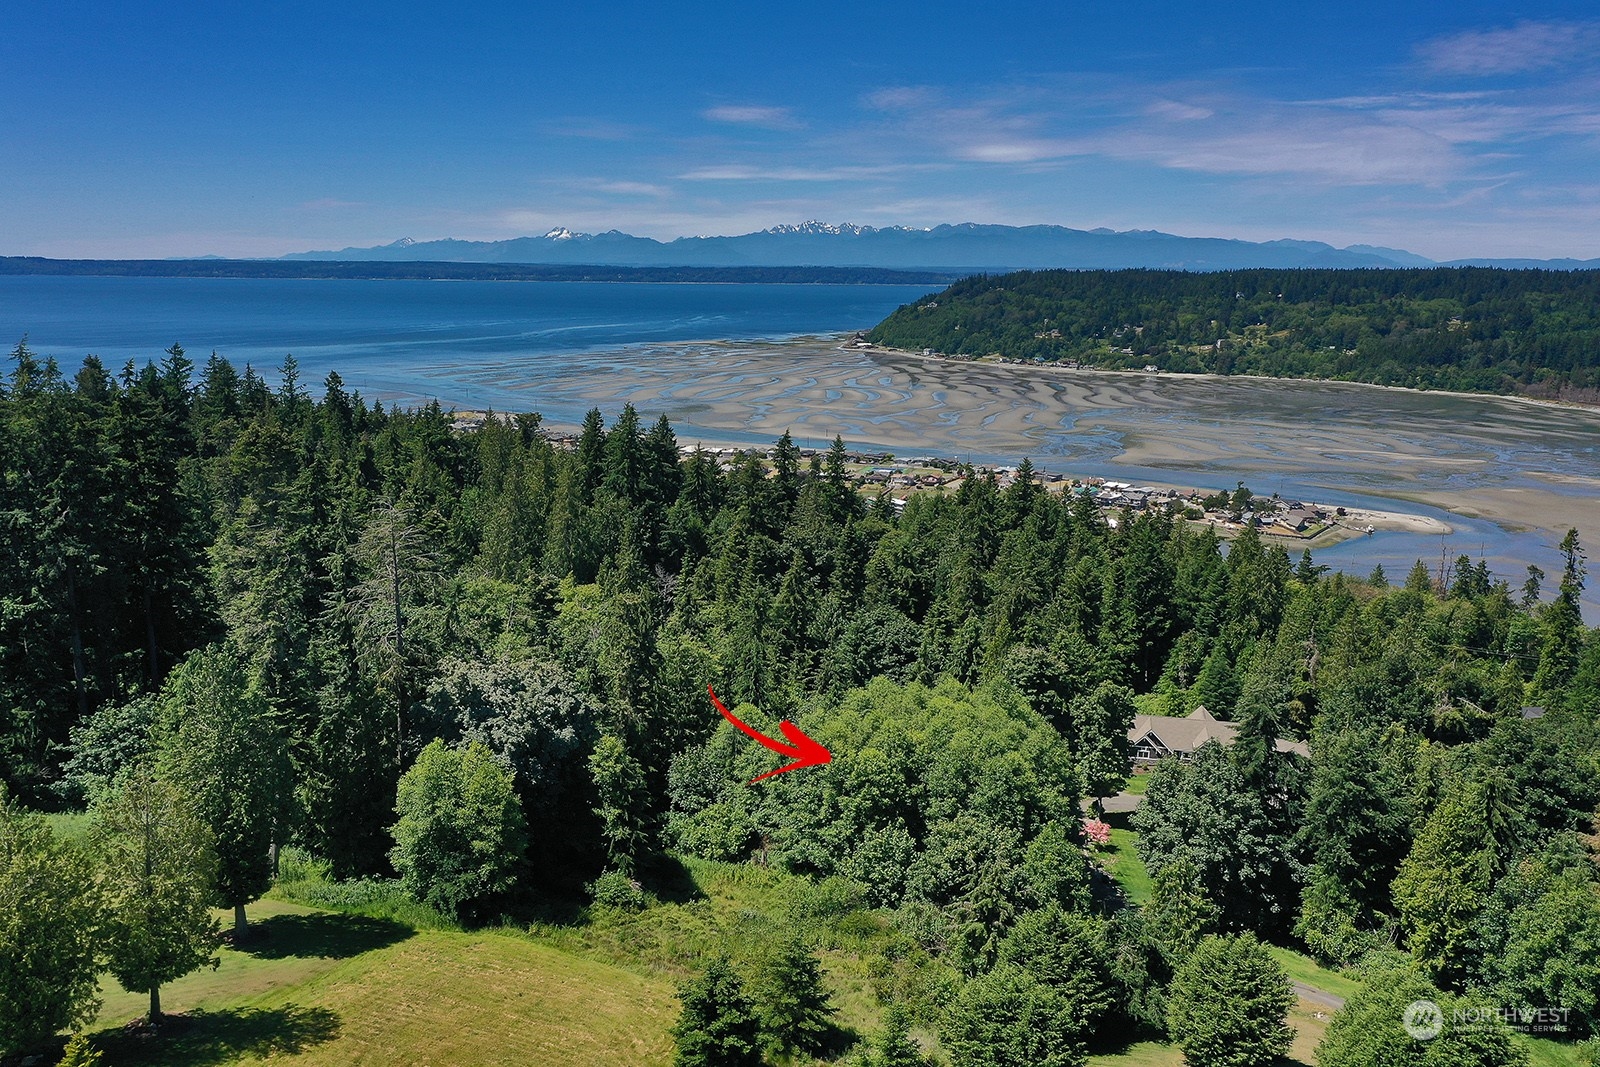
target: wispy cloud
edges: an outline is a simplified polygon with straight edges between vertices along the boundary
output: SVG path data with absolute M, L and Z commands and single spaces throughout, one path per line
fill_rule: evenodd
M 701 113 L 703 118 L 714 122 L 761 127 L 771 129 L 796 129 L 800 124 L 789 108 L 751 105 L 725 105 L 706 109 Z
M 1193 122 L 1211 118 L 1215 114 L 1213 110 L 1169 99 L 1160 99 L 1148 105 L 1145 110 L 1149 116 L 1180 122 Z
M 664 186 L 652 183 L 622 180 L 598 180 L 588 184 L 590 188 L 596 191 L 626 196 L 662 197 L 668 194 L 669 190 Z
M 1528 73 L 1562 66 L 1576 60 L 1600 58 L 1600 21 L 1521 21 L 1510 27 L 1469 31 L 1433 39 L 1418 46 L 1417 53 L 1426 67 L 1439 74 L 1482 76 Z
M 1058 159 L 1077 154 L 1087 154 L 1095 150 L 1085 142 L 1028 138 L 1011 138 L 997 137 L 956 144 L 954 151 L 957 157 L 969 161 L 1000 164 L 1017 163 L 1023 164 Z
M 834 182 L 876 178 L 915 169 L 927 169 L 908 165 L 818 167 L 760 166 L 729 164 L 697 168 L 679 175 L 679 179 L 693 181 L 772 181 L 795 182 Z
M 1128 89 L 1119 107 L 1063 104 L 1054 109 L 1020 113 L 997 111 L 984 106 L 939 112 L 917 125 L 957 160 L 983 164 L 1038 167 L 1091 157 L 1221 175 L 1282 175 L 1304 181 L 1353 186 L 1396 183 L 1431 185 L 1462 176 L 1471 166 L 1445 132 L 1414 121 L 1411 113 L 1392 115 L 1369 109 L 1300 105 L 1264 99 L 1214 95 L 1181 100 L 1166 94 Z M 1151 95 L 1148 103 L 1128 105 L 1125 96 Z M 1435 124 L 1447 128 L 1447 116 L 1434 115 Z M 1063 112 L 1074 116 L 1070 123 L 1059 120 Z
M 1277 174 L 1341 185 L 1435 184 L 1460 176 L 1465 163 L 1444 140 L 1421 130 L 1355 117 L 1343 122 L 1339 116 L 1276 116 L 1276 121 L 1240 123 L 1232 119 L 1180 136 L 1161 130 L 1123 130 L 1101 144 L 1103 153 L 1126 159 L 1150 161 L 1171 168 L 1219 174 L 1264 175 Z
M 879 89 L 865 94 L 862 98 L 863 105 L 869 108 L 886 111 L 895 111 L 928 106 L 936 102 L 940 95 L 938 90 L 930 86 L 896 86 Z

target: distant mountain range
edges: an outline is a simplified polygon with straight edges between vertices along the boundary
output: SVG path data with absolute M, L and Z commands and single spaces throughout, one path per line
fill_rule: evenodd
M 808 222 L 734 236 L 682 237 L 664 242 L 612 230 L 594 235 L 558 227 L 541 236 L 488 242 L 447 239 L 420 242 L 405 238 L 384 246 L 298 253 L 280 257 L 285 260 L 494 263 L 674 267 L 863 267 L 926 271 L 999 272 L 1022 269 L 1073 268 L 1094 269 L 1143 268 L 1205 271 L 1250 268 L 1298 268 L 1472 266 L 1561 269 L 1600 268 L 1600 260 L 1471 259 L 1441 263 L 1401 249 L 1362 245 L 1340 248 L 1321 242 L 1284 239 L 1266 242 L 1186 237 L 1155 231 L 1080 230 L 1054 225 L 1012 226 L 967 223 L 926 228 L 854 226 Z

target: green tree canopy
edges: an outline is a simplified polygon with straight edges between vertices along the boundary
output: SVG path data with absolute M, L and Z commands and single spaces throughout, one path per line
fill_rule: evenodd
M 1084 1022 L 1065 995 L 1018 967 L 1006 965 L 967 983 L 946 1012 L 942 1035 L 956 1067 L 1081 1067 L 1086 1062 Z
M 511 889 L 526 843 L 525 823 L 514 792 L 511 775 L 482 743 L 472 742 L 462 748 L 450 748 L 437 739 L 424 748 L 413 765 L 400 779 L 396 808 L 399 818 L 392 830 L 396 844 L 391 857 L 405 890 L 418 900 L 458 919 L 478 919 L 493 899 Z
M 190 797 L 212 833 L 218 860 L 215 890 L 217 902 L 234 910 L 236 938 L 246 930 L 245 906 L 266 891 L 273 877 L 272 848 L 286 839 L 293 777 L 286 743 L 261 693 L 249 683 L 240 659 L 226 645 L 196 651 L 169 677 L 164 696 L 164 726 L 160 759 L 164 774 Z
M 1194 1067 L 1258 1067 L 1264 1060 L 1287 1053 L 1293 1034 L 1285 1020 L 1296 998 L 1287 975 L 1258 940 L 1246 934 L 1227 937 L 1208 937 L 1200 943 L 1176 973 L 1168 993 L 1168 1029 L 1173 1041 L 1183 1049 L 1186 1062 Z
M 213 837 L 190 797 L 145 764 L 132 767 L 92 810 L 91 846 L 97 858 L 107 902 L 106 947 L 111 975 L 129 992 L 149 992 L 151 1025 L 161 1021 L 160 987 L 214 960 L 218 929 L 210 908 L 217 866 Z
M 1512 1035 L 1495 1010 L 1474 1012 L 1471 1001 L 1441 992 L 1408 961 L 1375 957 L 1364 968 L 1363 986 L 1335 1013 L 1316 1051 L 1318 1067 L 1463 1067 L 1524 1067 L 1529 1061 L 1528 1049 Z M 1469 1010 L 1470 1024 L 1456 1020 L 1459 1009 Z M 1418 1036 L 1407 1031 L 1408 1021 Z
M 13 804 L 0 785 L 0 1054 L 26 1052 L 62 1029 L 76 1028 L 92 1020 L 100 1007 L 97 988 L 100 930 L 104 917 L 101 895 L 89 860 L 75 847 L 56 839 L 42 818 L 26 814 Z

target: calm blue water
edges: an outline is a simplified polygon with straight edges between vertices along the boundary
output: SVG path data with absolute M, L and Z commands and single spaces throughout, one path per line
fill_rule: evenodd
M 114 371 L 127 359 L 154 360 L 176 340 L 200 364 L 214 350 L 241 367 L 249 363 L 265 374 L 292 352 L 299 364 L 303 385 L 316 386 L 331 369 L 369 398 L 410 401 L 438 398 L 448 404 L 495 403 L 484 390 L 464 390 L 451 372 L 474 365 L 544 356 L 557 360 L 574 353 L 649 343 L 725 338 L 757 340 L 870 328 L 899 305 L 929 293 L 925 286 L 768 285 L 123 278 L 0 277 L 0 336 L 7 348 L 25 334 L 35 353 L 55 356 L 70 373 L 91 352 Z M 503 408 L 515 396 L 498 397 Z

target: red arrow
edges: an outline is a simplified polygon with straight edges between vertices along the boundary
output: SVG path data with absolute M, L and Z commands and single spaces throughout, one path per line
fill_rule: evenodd
M 717 697 L 712 687 L 707 686 L 712 701 L 722 715 L 737 728 L 764 746 L 783 755 L 793 758 L 794 762 L 759 775 L 751 780 L 752 785 L 764 779 L 792 770 L 808 766 L 828 764 L 831 760 L 831 751 L 810 737 L 789 720 L 780 721 L 779 728 L 792 745 L 787 745 L 763 735 L 733 715 Z

